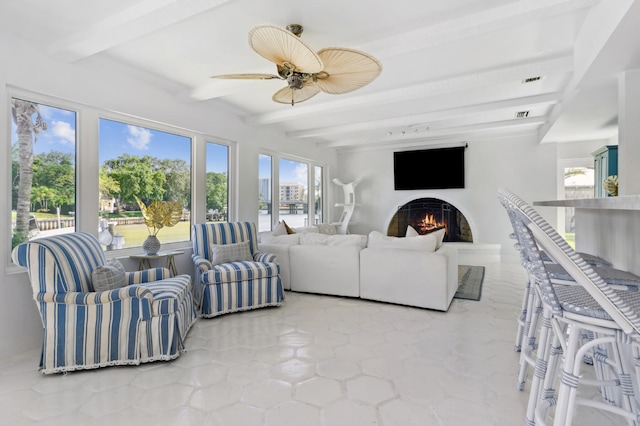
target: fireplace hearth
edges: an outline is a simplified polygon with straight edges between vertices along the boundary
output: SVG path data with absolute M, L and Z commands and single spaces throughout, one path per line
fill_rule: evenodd
M 434 198 L 421 198 L 409 202 L 398 208 L 391 221 L 388 228 L 387 235 L 401 237 L 405 236 L 407 227 L 412 226 L 421 236 L 445 228 L 446 232 L 444 242 L 473 242 L 473 238 L 470 226 L 463 214 L 455 206 L 442 200 Z

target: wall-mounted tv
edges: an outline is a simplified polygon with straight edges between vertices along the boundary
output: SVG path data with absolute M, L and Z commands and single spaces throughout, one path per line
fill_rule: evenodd
M 396 190 L 438 189 L 459 188 L 465 188 L 465 146 L 418 150 L 394 152 L 394 186 Z

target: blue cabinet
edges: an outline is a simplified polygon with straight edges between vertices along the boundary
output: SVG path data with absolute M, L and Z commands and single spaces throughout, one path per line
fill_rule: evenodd
M 610 146 L 605 146 L 593 152 L 594 160 L 594 195 L 596 198 L 609 196 L 603 186 L 603 183 L 606 178 L 618 174 L 618 145 L 608 145 Z

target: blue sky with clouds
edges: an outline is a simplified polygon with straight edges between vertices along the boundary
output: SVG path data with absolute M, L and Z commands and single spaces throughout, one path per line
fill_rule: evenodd
M 183 136 L 106 119 L 100 119 L 99 134 L 99 156 L 101 164 L 104 160 L 115 158 L 124 153 L 141 157 L 147 155 L 153 156 L 161 159 L 182 159 L 190 164 L 190 139 Z M 40 104 L 39 109 L 43 120 L 47 123 L 48 130 L 40 132 L 34 148 L 35 155 L 52 151 L 59 151 L 69 153 L 75 153 L 76 136 L 76 112 Z M 307 186 L 308 166 L 304 163 L 286 159 L 280 159 L 279 168 L 280 182 L 296 182 Z M 210 142 L 207 146 L 207 171 L 228 172 L 228 147 Z M 266 165 L 273 159 L 268 156 L 261 155 L 259 160 L 260 166 L 260 177 L 268 178 L 271 168 Z M 12 142 L 17 142 L 15 123 L 12 122 Z
M 309 172 L 307 164 L 287 159 L 280 159 L 279 168 L 279 183 L 299 183 L 307 187 L 308 181 L 307 182 Z M 266 155 L 260 155 L 259 160 L 259 178 L 270 178 L 273 167 L 272 163 L 273 157 Z

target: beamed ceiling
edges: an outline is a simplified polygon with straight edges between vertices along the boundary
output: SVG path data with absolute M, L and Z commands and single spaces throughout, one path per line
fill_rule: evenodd
M 292 140 L 343 149 L 434 144 L 452 141 L 474 141 L 527 136 L 541 143 L 604 139 L 617 134 L 617 76 L 620 71 L 640 66 L 640 7 L 632 1 L 620 0 L 605 6 L 604 0 L 399 0 L 389 1 L 353 0 L 326 0 L 319 2 L 284 0 L 113 0 L 106 2 L 78 0 L 19 0 L 0 4 L 0 22 L 5 30 L 14 33 L 54 59 L 70 63 L 99 60 L 161 87 L 183 103 L 211 104 L 237 114 L 248 126 L 276 128 Z M 326 47 L 346 47 L 361 50 L 375 56 L 384 66 L 381 75 L 368 86 L 340 96 L 323 93 L 295 106 L 274 103 L 270 97 L 287 83 L 280 80 L 219 80 L 209 76 L 230 73 L 277 73 L 274 65 L 254 52 L 248 44 L 248 30 L 259 24 L 274 24 L 282 27 L 294 23 L 304 25 L 302 40 L 316 50 Z

